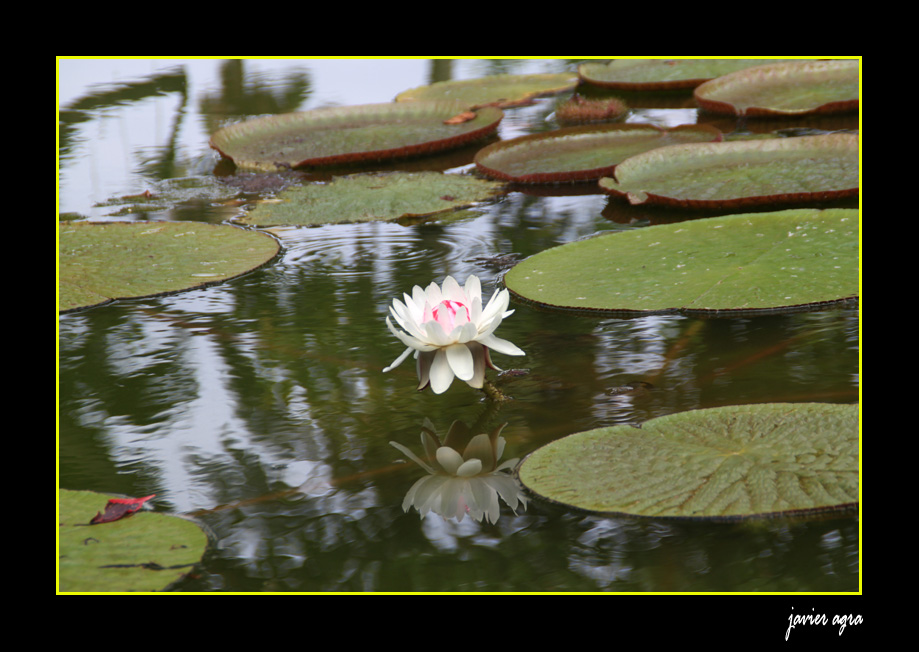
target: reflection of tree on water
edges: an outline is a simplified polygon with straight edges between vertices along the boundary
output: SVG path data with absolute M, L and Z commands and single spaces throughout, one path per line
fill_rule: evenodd
M 73 147 L 76 128 L 80 123 L 91 121 L 103 112 L 151 98 L 173 93 L 179 94 L 182 98 L 181 105 L 184 106 L 187 98 L 187 77 L 183 70 L 179 69 L 173 72 L 159 74 L 146 79 L 131 83 L 119 84 L 79 98 L 59 110 L 59 156 L 62 160 L 69 155 Z
M 500 434 L 506 424 L 502 424 L 489 432 L 476 434 L 462 422 L 454 421 L 442 443 L 429 420 L 425 420 L 420 439 L 425 451 L 425 459 L 421 459 L 407 448 L 396 442 L 389 442 L 430 474 L 415 482 L 406 495 L 402 505 L 405 512 L 413 505 L 423 518 L 429 511 L 461 522 L 466 514 L 476 521 L 487 520 L 494 524 L 500 517 L 499 496 L 516 513 L 518 506 L 526 510 L 526 497 L 510 472 L 519 460 L 511 459 L 499 464 L 506 442 Z
M 164 145 L 153 147 L 151 152 L 136 152 L 138 173 L 150 179 L 166 179 L 187 175 L 188 162 L 179 160 L 179 138 L 184 118 L 188 111 L 188 75 L 182 66 L 172 70 L 132 82 L 103 87 L 99 91 L 88 94 L 59 109 L 59 157 L 64 160 L 71 156 L 77 143 L 77 129 L 80 124 L 88 122 L 119 108 L 129 107 L 154 98 L 172 95 L 178 96 L 178 104 Z M 244 60 L 227 60 L 220 63 L 221 88 L 214 94 L 202 93 L 199 108 L 201 120 L 208 133 L 213 132 L 229 118 L 239 116 L 283 113 L 297 110 L 311 93 L 311 80 L 306 71 L 287 72 L 278 81 L 275 74 L 246 73 Z
M 246 72 L 244 60 L 234 59 L 221 62 L 220 69 L 221 87 L 217 93 L 203 93 L 199 105 L 199 110 L 206 123 L 208 133 L 212 133 L 218 129 L 226 119 L 235 117 L 284 113 L 295 111 L 299 109 L 312 92 L 312 85 L 309 74 L 305 71 L 288 72 L 280 80 L 255 72 Z

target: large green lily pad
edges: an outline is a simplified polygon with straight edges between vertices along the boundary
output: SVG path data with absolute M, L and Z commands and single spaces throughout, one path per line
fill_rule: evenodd
M 857 196 L 859 183 L 858 135 L 846 133 L 834 133 L 824 135 L 673 145 L 656 149 L 630 157 L 617 166 L 613 176 L 599 179 L 600 188 L 611 195 L 625 197 L 632 204 L 658 204 L 684 208 L 724 208 L 834 200 Z
M 610 233 L 548 249 L 518 263 L 503 278 L 507 287 L 516 298 L 542 307 L 625 316 L 673 312 L 686 314 L 736 316 L 775 312 L 795 312 L 854 302 L 858 295 L 859 218 L 857 209 L 793 209 L 784 211 L 732 215 Z
M 480 150 L 474 158 L 478 170 L 489 177 L 517 183 L 551 183 L 596 180 L 611 174 L 618 164 L 628 157 L 654 148 L 678 143 L 719 141 L 722 137 L 721 131 L 706 125 L 686 125 L 666 130 L 649 124 L 614 124 L 570 127 L 516 138 L 491 144 Z
M 162 513 L 142 511 L 113 522 L 89 525 L 91 519 L 105 508 L 110 496 L 93 492 L 61 490 L 59 496 L 59 590 L 63 592 L 111 592 L 162 591 L 183 578 L 202 559 L 208 544 L 208 535 L 191 520 Z
M 59 227 L 59 310 L 65 311 L 101 304 L 117 299 L 144 297 L 175 292 L 211 284 L 241 275 L 266 263 L 279 252 L 279 244 L 270 235 L 226 225 L 191 222 L 60 222 Z
M 424 100 L 456 100 L 468 107 L 482 107 L 487 106 L 510 107 L 527 104 L 536 97 L 560 93 L 574 88 L 578 82 L 578 75 L 574 73 L 539 73 L 535 74 L 503 74 L 486 76 L 473 79 L 444 81 L 404 91 L 396 96 L 395 100 L 400 103 Z
M 244 223 L 261 226 L 312 226 L 334 223 L 347 223 L 424 217 L 468 207 L 480 202 L 492 201 L 504 190 L 503 184 L 466 175 L 427 171 L 414 173 L 359 174 L 335 178 L 330 183 L 316 183 L 288 189 L 278 194 L 277 201 L 262 202 L 239 220 Z
M 497 107 L 486 107 L 455 120 L 451 120 L 468 111 L 465 102 L 443 101 L 374 104 L 323 108 L 302 112 L 263 117 L 228 126 L 214 133 L 209 144 L 240 167 L 272 171 L 294 167 L 331 165 L 382 160 L 440 152 L 476 141 L 494 133 L 504 114 Z
M 779 61 L 774 59 L 617 59 L 607 63 L 593 62 L 581 64 L 578 69 L 581 80 L 594 85 L 622 90 L 657 90 L 687 88 L 693 88 L 708 80 L 743 69 Z
M 703 110 L 715 113 L 752 116 L 801 115 L 812 113 L 837 113 L 857 110 L 859 105 L 859 80 L 860 66 L 858 60 L 831 60 L 827 61 L 803 61 L 780 63 L 747 69 L 708 81 L 694 89 L 695 100 Z
M 855 509 L 859 500 L 859 410 L 857 405 L 773 403 L 701 409 L 655 418 L 638 427 L 622 425 L 572 434 L 536 450 L 521 463 L 518 474 L 523 485 L 538 496 L 564 505 L 593 512 L 690 519 L 739 519 L 753 517 L 807 514 Z

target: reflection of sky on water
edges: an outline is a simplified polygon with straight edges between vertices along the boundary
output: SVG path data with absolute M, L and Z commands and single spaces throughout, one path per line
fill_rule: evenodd
M 222 59 L 63 59 L 59 61 L 59 108 L 67 109 L 90 94 L 100 93 L 164 74 L 185 73 L 189 95 L 183 107 L 176 93 L 150 96 L 142 100 L 90 110 L 92 119 L 76 125 L 75 146 L 61 161 L 60 211 L 102 217 L 92 205 L 114 197 L 143 192 L 148 186 L 142 171 L 165 150 L 174 149 L 174 163 L 184 170 L 183 176 L 208 173 L 216 160 L 216 154 L 207 147 L 210 134 L 207 115 L 200 111 L 200 103 L 221 93 L 224 82 L 221 76 Z M 431 68 L 430 59 L 326 59 L 322 60 L 246 59 L 243 65 L 248 85 L 280 92 L 291 74 L 305 74 L 310 84 L 304 102 L 289 110 L 305 110 L 322 106 L 389 102 L 402 91 L 429 83 Z M 452 62 L 452 76 L 458 79 L 480 74 L 490 63 L 464 59 Z M 540 72 L 559 65 L 553 61 L 511 61 L 512 72 Z M 502 130 L 513 130 L 512 123 L 519 118 L 511 115 Z

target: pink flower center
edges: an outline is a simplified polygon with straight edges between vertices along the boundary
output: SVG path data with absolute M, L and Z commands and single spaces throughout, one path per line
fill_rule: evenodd
M 432 309 L 432 315 L 434 320 L 441 324 L 448 333 L 455 327 L 458 309 L 462 308 L 466 310 L 466 321 L 468 321 L 468 308 L 461 302 L 450 300 L 444 300 Z

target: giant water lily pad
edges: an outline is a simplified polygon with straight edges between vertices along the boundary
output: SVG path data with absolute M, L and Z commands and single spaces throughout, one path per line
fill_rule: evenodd
M 486 76 L 472 79 L 443 81 L 405 91 L 396 96 L 396 101 L 400 103 L 424 100 L 456 100 L 469 107 L 499 106 L 504 107 L 519 106 L 530 102 L 536 97 L 560 93 L 574 88 L 579 81 L 576 73 L 538 73 L 536 74 L 503 74 Z
M 629 316 L 656 313 L 671 313 L 735 316 L 763 313 L 810 310 L 855 301 L 858 295 L 858 268 L 859 222 L 857 209 L 795 209 L 783 211 L 725 216 L 609 233 L 547 249 L 519 263 L 504 276 L 507 287 L 518 299 L 543 307 Z
M 747 68 L 777 62 L 773 59 L 618 59 L 605 63 L 593 62 L 581 64 L 578 70 L 580 76 L 584 81 L 594 85 L 622 90 L 654 90 L 692 88 L 708 80 Z
M 502 184 L 465 175 L 427 171 L 414 173 L 359 174 L 336 178 L 328 183 L 316 183 L 288 189 L 278 194 L 277 201 L 262 202 L 239 220 L 245 223 L 260 226 L 313 226 L 332 223 L 348 223 L 423 217 L 452 211 L 495 199 L 503 190 Z
M 608 125 L 568 127 L 548 132 L 523 136 L 489 145 L 480 150 L 474 158 L 478 170 L 489 177 L 519 183 L 545 183 L 595 180 L 611 174 L 619 163 L 630 156 L 658 147 L 680 143 L 722 140 L 722 133 L 713 127 L 702 125 L 686 125 L 666 130 L 649 124 L 615 124 Z
M 59 309 L 65 311 L 105 303 L 116 299 L 135 298 L 175 292 L 210 284 L 241 275 L 268 262 L 279 252 L 278 242 L 268 235 L 231 226 L 194 222 L 61 222 L 59 228 Z
M 812 113 L 834 113 L 857 110 L 859 103 L 859 62 L 855 60 L 831 60 L 827 61 L 806 61 L 779 63 L 742 70 L 707 82 L 697 87 L 694 93 L 697 104 L 708 112 L 751 116 L 800 115 Z
M 210 142 L 212 147 L 241 167 L 271 171 L 295 167 L 331 165 L 383 160 L 401 157 L 435 153 L 470 143 L 494 133 L 503 116 L 502 110 L 494 107 L 485 107 L 468 116 L 466 103 L 447 101 L 375 104 L 321 108 L 303 112 L 263 117 L 228 126 L 215 133 Z
M 208 545 L 208 535 L 195 523 L 187 519 L 157 512 L 142 511 L 117 521 L 90 525 L 90 520 L 98 513 L 103 511 L 110 496 L 93 492 L 60 490 L 59 497 L 59 589 L 63 592 L 106 592 L 161 591 L 183 578 L 201 559 Z
M 632 204 L 659 204 L 684 208 L 721 208 L 833 200 L 857 196 L 859 181 L 858 137 L 854 134 L 834 134 L 712 143 L 695 143 L 667 146 L 632 156 L 618 165 L 612 177 L 604 177 L 599 182 L 600 188 L 611 195 L 625 197 Z
M 737 519 L 760 516 L 793 515 L 855 509 L 859 500 L 858 411 L 857 405 L 776 403 L 701 409 L 655 418 L 638 427 L 623 425 L 577 433 L 548 444 L 529 455 L 519 467 L 519 479 L 528 490 L 548 500 L 588 511 L 654 517 L 722 519 Z

